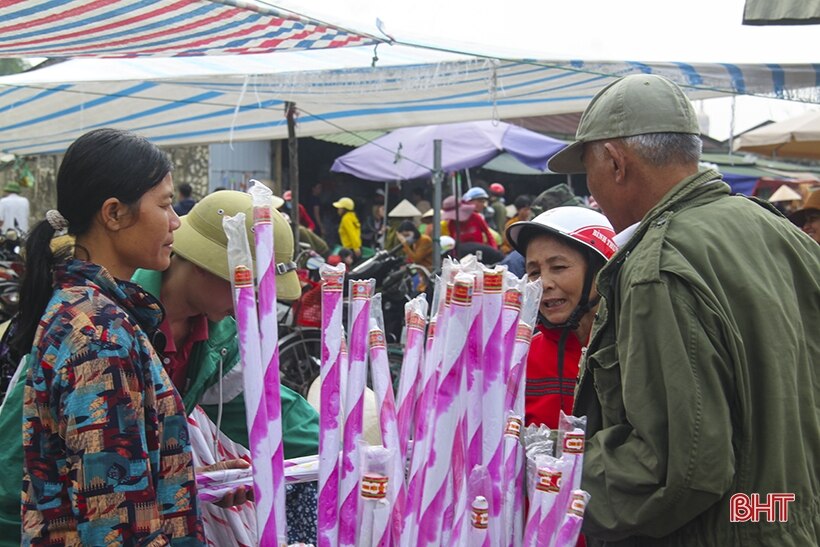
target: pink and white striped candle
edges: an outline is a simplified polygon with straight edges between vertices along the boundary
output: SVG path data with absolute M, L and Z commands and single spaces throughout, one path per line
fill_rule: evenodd
M 502 487 L 504 483 L 503 469 L 504 451 L 503 437 L 506 411 L 505 403 L 506 385 L 503 341 L 503 324 L 502 317 L 504 276 L 506 269 L 503 265 L 492 269 L 484 269 L 482 321 L 484 351 L 483 368 L 482 433 L 482 463 L 487 469 L 490 478 L 489 507 L 489 536 L 494 547 L 502 544 L 501 538 L 505 528 L 502 510 Z
M 390 545 L 400 537 L 403 517 L 405 508 L 406 488 L 404 479 L 405 459 L 401 453 L 391 375 L 387 356 L 384 332 L 378 326 L 375 320 L 371 318 L 371 329 L 369 334 L 370 348 L 371 375 L 378 408 L 383 446 L 391 453 L 386 467 L 389 483 L 386 500 L 391 508 L 390 526 L 380 531 L 378 545 Z M 374 307 L 380 304 L 380 294 L 374 298 Z
M 320 371 L 321 379 L 319 456 L 318 513 L 317 540 L 320 547 L 336 547 L 338 543 L 339 469 L 339 451 L 341 447 L 341 386 L 340 377 L 342 365 L 341 354 L 344 335 L 342 319 L 345 267 L 342 263 L 334 267 L 323 264 L 320 269 L 322 284 L 322 325 L 321 336 L 322 350 Z
M 464 474 L 463 461 L 459 462 L 465 455 L 461 446 L 461 438 L 467 438 L 463 430 L 464 424 L 460 419 L 465 399 L 463 378 L 465 365 L 467 339 L 462 333 L 467 333 L 472 320 L 472 295 L 474 280 L 472 275 L 462 273 L 457 275 L 452 293 L 452 306 L 447 328 L 450 333 L 445 342 L 434 412 L 434 426 L 430 456 L 427 462 L 423 489 L 418 545 L 437 545 L 441 542 L 443 513 L 447 503 L 448 479 L 452 468 L 454 475 Z
M 352 547 L 356 545 L 359 510 L 359 502 L 358 487 L 360 475 L 360 450 L 359 443 L 362 439 L 363 423 L 364 394 L 367 362 L 370 302 L 373 292 L 374 280 L 364 281 L 350 280 L 349 361 L 344 409 L 345 420 L 344 427 L 339 522 L 339 545 Z
M 571 500 L 566 514 L 557 534 L 556 540 L 553 545 L 556 547 L 574 547 L 577 543 L 583 522 L 583 518 L 590 496 L 586 491 L 576 489 L 571 492 Z
M 472 503 L 470 519 L 470 531 L 468 545 L 471 547 L 490 547 L 488 532 L 489 517 L 488 512 L 488 500 L 483 496 L 476 496 Z
M 414 412 L 420 384 L 422 380 L 421 361 L 424 351 L 424 332 L 426 328 L 427 302 L 422 294 L 405 304 L 406 336 L 403 362 L 400 375 L 399 389 L 396 402 L 398 408 L 397 415 L 397 422 L 399 441 L 399 449 L 403 458 L 407 458 L 407 447 L 414 420 Z
M 421 504 L 426 472 L 426 465 L 430 457 L 434 416 L 430 409 L 434 408 L 444 344 L 446 337 L 455 268 L 455 263 L 451 260 L 446 260 L 442 267 L 442 275 L 437 281 L 434 300 L 434 315 L 429 324 L 425 356 L 423 361 L 422 380 L 415 410 L 414 438 L 408 484 L 407 501 L 402 536 L 400 540 L 401 547 L 415 547 L 418 543 L 419 522 L 421 518 Z
M 249 266 L 252 262 L 246 230 L 244 212 L 231 217 L 224 217 L 223 228 L 227 236 L 229 265 L 233 273 L 234 303 L 240 351 L 243 364 L 243 383 L 247 425 L 252 463 L 258 538 L 260 546 L 270 547 L 279 545 L 274 514 L 272 488 L 274 481 L 272 465 L 273 454 L 264 390 L 264 366 L 262 361 L 260 337 L 252 270 Z
M 278 323 L 276 309 L 276 266 L 273 228 L 271 215 L 273 210 L 272 193 L 268 187 L 256 180 L 249 192 L 252 196 L 253 206 L 254 240 L 256 252 L 256 274 L 259 286 L 258 299 L 259 330 L 261 341 L 261 357 L 264 370 L 264 397 L 268 420 L 268 437 L 271 444 L 273 483 L 272 487 L 273 499 L 273 515 L 278 542 L 283 545 L 287 543 L 285 504 L 284 453 L 282 430 L 278 336 Z

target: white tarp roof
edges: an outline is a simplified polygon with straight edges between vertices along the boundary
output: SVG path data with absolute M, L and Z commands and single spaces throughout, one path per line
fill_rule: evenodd
M 594 93 L 613 78 L 638 71 L 662 74 L 682 84 L 694 99 L 733 93 L 759 94 L 820 102 L 820 65 L 751 65 L 566 61 L 496 61 L 383 44 L 377 50 L 378 61 L 373 69 L 373 47 L 352 47 L 319 51 L 298 51 L 256 55 L 158 59 L 79 59 L 0 79 L 0 150 L 17 154 L 59 153 L 80 134 L 95 127 L 112 126 L 133 129 L 161 145 L 187 144 L 286 138 L 284 101 L 295 101 L 300 112 L 297 134 L 301 136 L 484 119 L 520 117 L 581 111 Z

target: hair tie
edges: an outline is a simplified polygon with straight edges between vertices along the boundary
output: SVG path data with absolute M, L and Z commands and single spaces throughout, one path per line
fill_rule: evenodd
M 68 222 L 59 211 L 55 209 L 52 209 L 47 211 L 45 216 L 47 221 L 54 230 L 55 232 L 55 236 L 59 236 L 66 235 L 68 226 Z

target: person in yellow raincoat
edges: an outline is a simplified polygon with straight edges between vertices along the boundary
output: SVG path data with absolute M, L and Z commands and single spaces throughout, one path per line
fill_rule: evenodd
M 361 249 L 362 245 L 361 234 L 361 224 L 355 212 L 355 202 L 350 198 L 344 197 L 333 203 L 333 207 L 337 209 L 341 219 L 338 231 L 342 247 L 351 249 L 357 258 L 361 257 Z

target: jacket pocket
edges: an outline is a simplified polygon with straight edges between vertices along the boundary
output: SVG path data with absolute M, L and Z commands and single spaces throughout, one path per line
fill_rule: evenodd
M 599 349 L 587 357 L 597 397 L 602 409 L 603 426 L 605 427 L 616 424 L 624 424 L 626 420 L 621 380 L 621 369 L 618 357 L 617 345 L 613 344 Z

